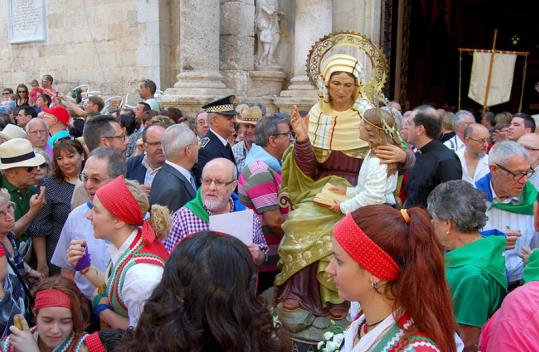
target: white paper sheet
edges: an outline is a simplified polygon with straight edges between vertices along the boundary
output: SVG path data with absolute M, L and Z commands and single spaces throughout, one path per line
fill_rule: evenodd
M 209 219 L 209 229 L 212 231 L 222 232 L 237 238 L 247 245 L 253 243 L 253 218 L 254 214 L 251 209 L 247 209 L 242 211 L 210 216 Z

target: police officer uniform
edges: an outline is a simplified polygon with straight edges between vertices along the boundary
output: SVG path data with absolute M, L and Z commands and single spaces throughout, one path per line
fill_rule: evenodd
M 200 181 L 201 177 L 202 171 L 206 163 L 215 158 L 225 158 L 231 161 L 235 164 L 235 159 L 231 147 L 226 138 L 219 136 L 215 132 L 210 129 L 205 137 L 201 138 L 199 143 L 200 147 L 198 157 L 198 161 L 194 166 L 192 170 L 196 178 Z M 202 107 L 208 114 L 218 114 L 233 118 L 237 114 L 233 102 L 234 94 L 210 103 Z

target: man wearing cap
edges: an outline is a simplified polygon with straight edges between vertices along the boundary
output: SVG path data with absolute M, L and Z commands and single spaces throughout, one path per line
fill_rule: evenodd
M 230 145 L 228 142 L 228 138 L 233 135 L 234 131 L 235 116 L 237 113 L 233 101 L 235 97 L 231 95 L 208 104 L 202 107 L 208 114 L 208 123 L 210 128 L 206 136 L 200 139 L 200 149 L 198 157 L 198 161 L 193 168 L 193 172 L 198 180 L 201 178 L 202 170 L 207 162 L 216 158 L 225 158 L 231 161 L 235 164 L 235 159 Z
M 51 136 L 48 142 L 49 147 L 53 148 L 54 145 L 57 140 L 68 137 L 69 133 L 67 130 L 67 125 L 68 127 L 70 117 L 68 111 L 64 108 L 60 106 L 56 106 L 51 108 L 42 108 L 43 114 L 41 114 L 41 118 L 45 121 L 49 128 L 49 132 Z
M 245 159 L 255 139 L 255 127 L 257 123 L 262 117 L 262 110 L 257 106 L 244 108 L 236 119 L 236 123 L 239 125 L 239 129 L 238 133 L 243 133 L 244 139 L 232 147 L 232 151 L 234 156 L 238 171 L 238 173 L 241 173 L 245 164 Z
M 25 256 L 29 249 L 29 239 L 25 232 L 29 225 L 45 204 L 45 187 L 42 186 L 38 196 L 34 187 L 37 171 L 37 167 L 45 162 L 43 156 L 34 152 L 31 144 L 28 140 L 19 138 L 14 138 L 0 145 L 0 170 L 3 170 L 3 175 L 2 186 L 8 190 L 12 202 L 15 203 L 15 210 L 14 214 L 16 222 L 13 231 L 17 238 L 17 242 L 21 255 Z

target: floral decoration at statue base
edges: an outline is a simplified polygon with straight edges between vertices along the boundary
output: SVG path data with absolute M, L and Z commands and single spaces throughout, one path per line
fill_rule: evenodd
M 317 350 L 323 352 L 340 352 L 344 344 L 344 332 L 341 326 L 337 325 L 332 319 L 330 326 L 330 330 L 323 334 L 323 340 L 317 344 Z

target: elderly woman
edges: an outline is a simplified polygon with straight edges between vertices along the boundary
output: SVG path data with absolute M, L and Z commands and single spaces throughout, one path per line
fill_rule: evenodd
M 461 180 L 455 180 L 438 185 L 430 194 L 427 201 L 435 233 L 440 241 L 448 251 L 445 256 L 446 272 L 447 281 L 452 293 L 452 298 L 459 334 L 465 345 L 465 350 L 477 351 L 481 328 L 498 308 L 507 292 L 507 280 L 505 268 L 505 260 L 503 254 L 506 244 L 505 238 L 500 236 L 481 237 L 479 230 L 486 224 L 486 195 L 481 191 L 476 189 L 470 184 Z
M 98 189 L 93 199 L 93 207 L 86 217 L 92 222 L 95 238 L 109 241 L 109 250 L 112 266 L 108 277 L 105 283 L 105 276 L 92 266 L 85 242 L 81 240 L 73 240 L 68 250 L 67 259 L 70 264 L 98 288 L 105 284 L 106 290 L 93 298 L 93 313 L 111 327 L 125 329 L 136 326 L 145 302 L 150 296 L 154 288 L 159 282 L 163 273 L 163 268 L 169 254 L 157 236 L 168 232 L 170 221 L 170 215 L 167 208 L 159 205 L 153 205 L 150 209 L 148 197 L 137 182 L 126 180 L 120 176 L 113 181 Z M 150 211 L 150 221 L 145 220 L 143 215 Z
M 425 210 L 418 208 L 397 210 L 387 205 L 370 205 L 358 209 L 344 217 L 333 229 L 332 249 L 333 255 L 327 271 L 335 280 L 338 290 L 339 296 L 346 300 L 360 302 L 362 314 L 354 320 L 345 332 L 344 343 L 340 350 L 346 352 L 375 351 L 437 351 L 452 352 L 456 350 L 455 342 L 453 338 L 455 327 L 449 292 L 445 279 L 443 261 L 443 249 L 437 241 L 430 225 L 430 220 Z
M 15 236 L 13 230 L 15 222 L 14 215 L 15 206 L 10 200 L 10 196 L 6 189 L 0 189 L 0 250 L 5 254 L 0 259 L 0 279 L 3 289 L 3 296 L 0 300 L 0 334 L 2 337 L 9 333 L 8 327 L 13 324 L 13 316 L 16 314 L 22 314 L 28 316 L 30 311 L 29 302 L 30 293 L 27 284 L 24 279 L 25 277 L 30 280 L 39 281 L 42 275 L 28 266 L 19 254 L 15 241 Z
M 46 276 L 49 275 L 56 275 L 60 273 L 60 268 L 50 263 L 53 254 L 59 239 L 63 227 L 71 210 L 71 199 L 76 185 L 79 181 L 80 174 L 85 155 L 83 147 L 78 141 L 65 138 L 57 141 L 53 149 L 53 173 L 52 177 L 47 177 L 43 180 L 43 184 L 46 188 L 45 194 L 46 204 L 34 220 L 27 232 L 33 237 L 33 244 L 37 259 L 37 269 Z
M 283 308 L 290 311 L 302 308 L 318 316 L 330 314 L 334 318 L 342 318 L 346 313 L 346 308 L 337 294 L 335 285 L 331 277 L 325 273 L 331 251 L 331 229 L 343 215 L 314 205 L 313 199 L 326 183 L 330 182 L 334 185 L 353 186 L 357 185 L 357 176 L 363 160 L 369 150 L 368 143 L 358 137 L 360 122 L 365 111 L 373 106 L 361 93 L 361 66 L 357 59 L 351 56 L 338 54 L 328 58 L 322 66 L 320 82 L 320 98 L 317 104 L 312 107 L 307 117 L 302 118 L 296 108 L 292 111 L 291 124 L 296 135 L 296 143 L 293 149 L 288 150 L 283 157 L 283 179 L 281 193 L 284 200 L 289 200 L 294 209 L 283 226 L 285 235 L 279 249 L 281 264 L 281 272 L 276 276 L 275 284 L 280 287 L 279 301 L 283 301 Z M 406 153 L 395 146 L 383 146 L 388 148 L 389 153 L 380 154 L 375 150 L 376 155 L 385 161 L 402 162 L 406 160 Z

